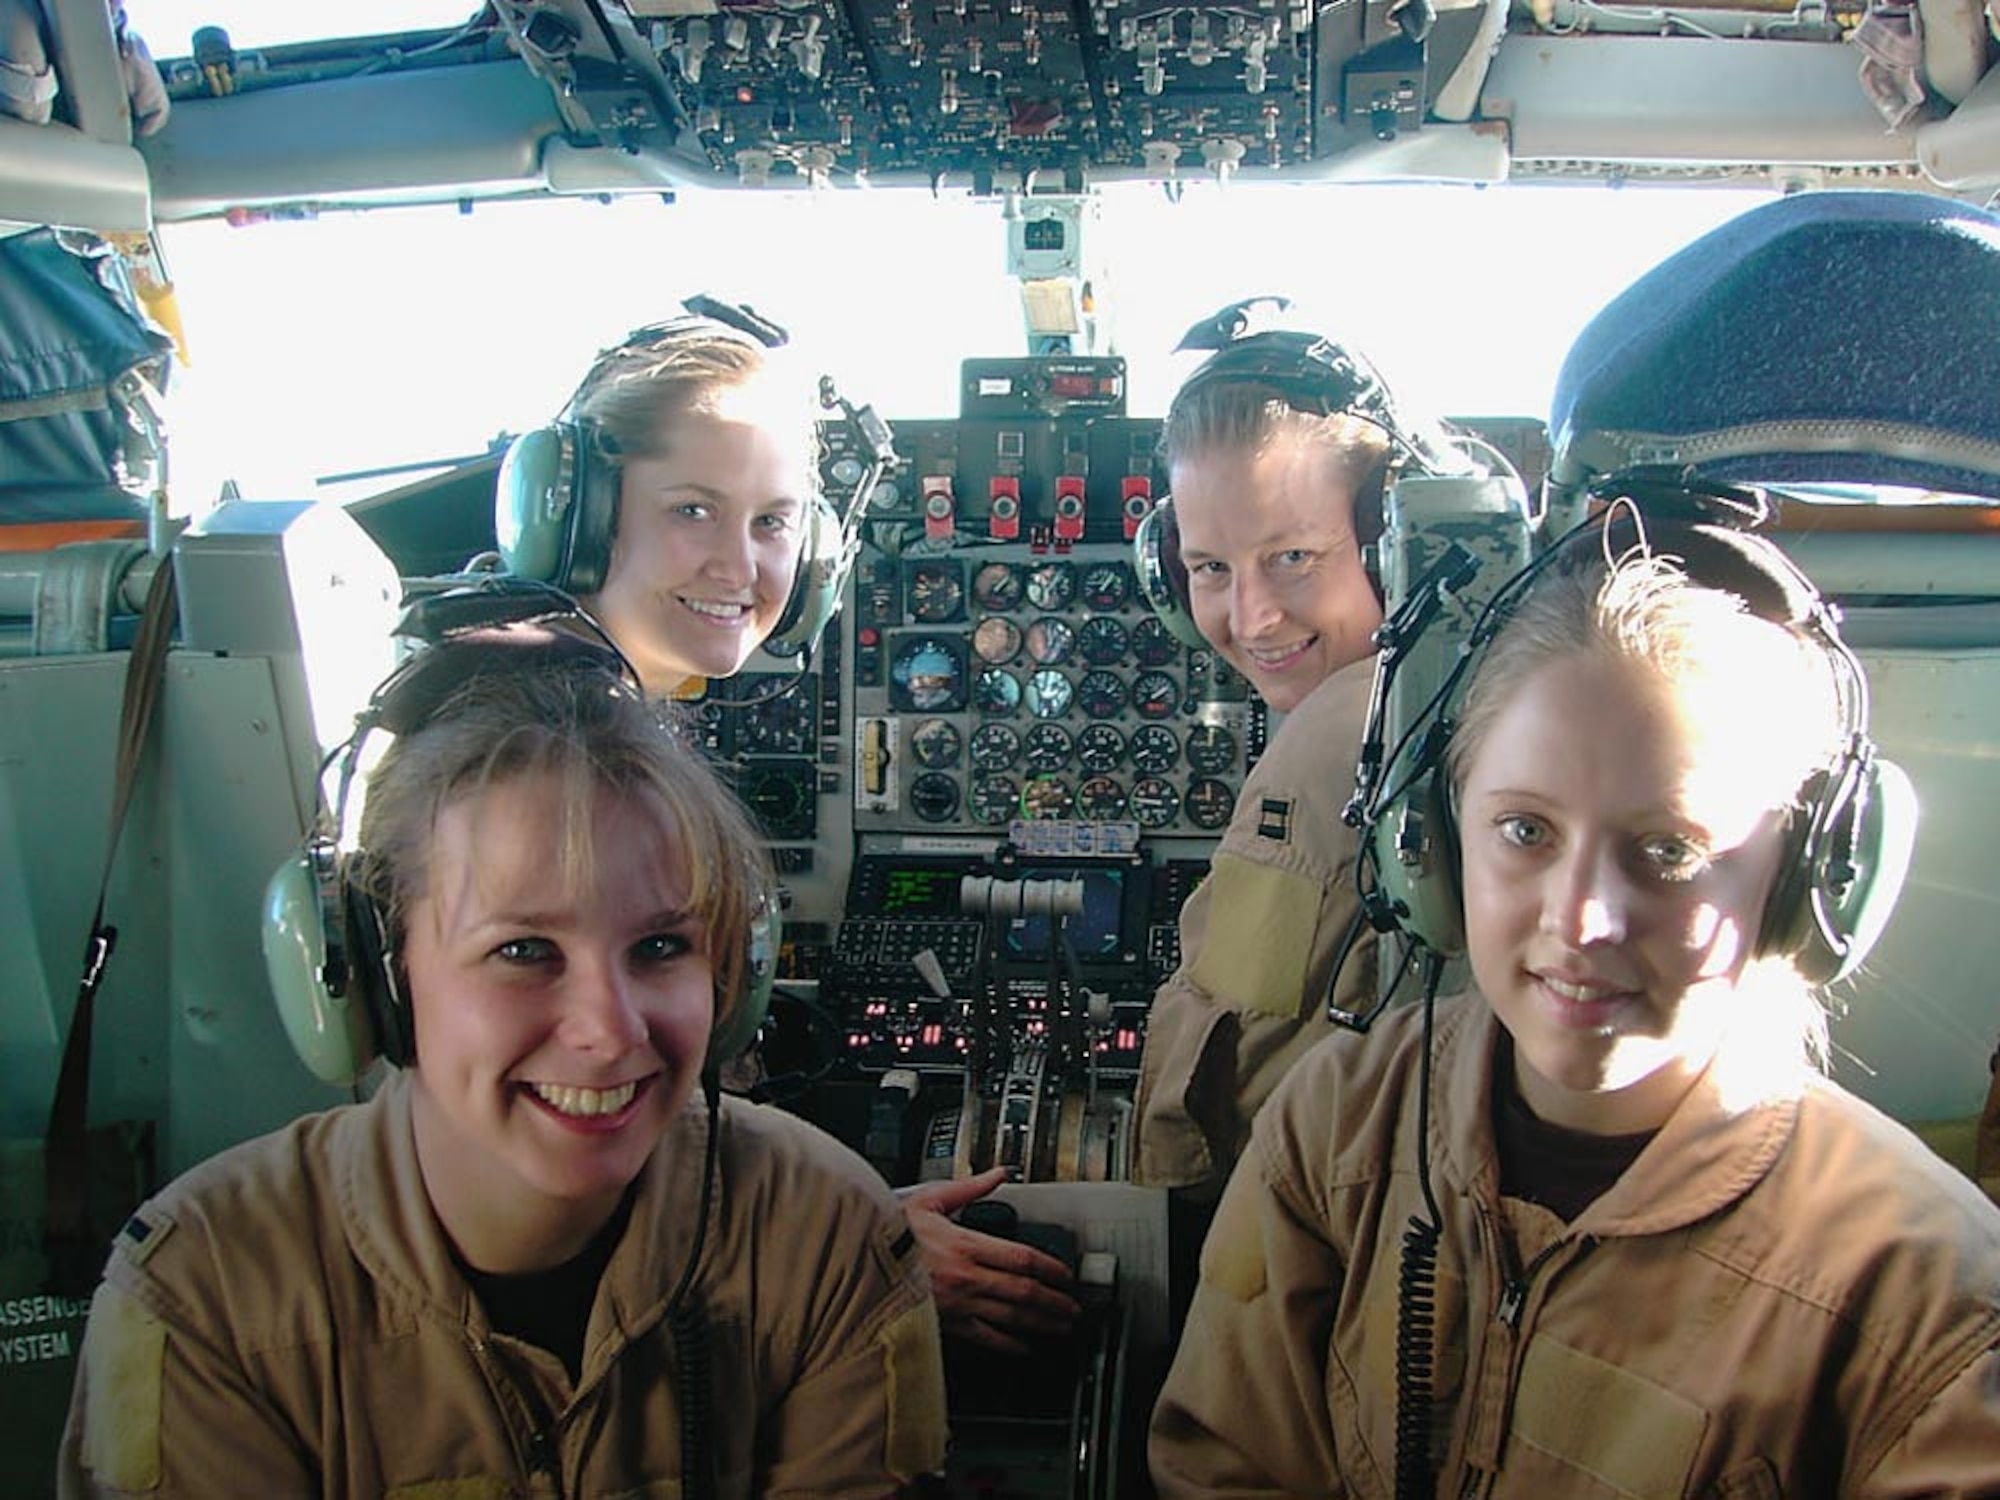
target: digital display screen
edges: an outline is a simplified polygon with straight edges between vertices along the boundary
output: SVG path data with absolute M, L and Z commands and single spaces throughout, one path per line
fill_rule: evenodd
M 1023 873 L 1027 882 L 1080 878 L 1084 891 L 1082 912 L 1068 917 L 1064 931 L 1079 960 L 1086 962 L 1117 956 L 1121 947 L 1122 916 L 1127 868 L 1121 867 L 1046 868 Z M 1013 958 L 1047 958 L 1049 951 L 1051 918 L 1039 915 L 1009 919 L 1003 936 L 1006 953 Z
M 892 866 L 881 872 L 880 906 L 871 915 L 886 917 L 936 917 L 958 915 L 961 871 L 955 868 Z

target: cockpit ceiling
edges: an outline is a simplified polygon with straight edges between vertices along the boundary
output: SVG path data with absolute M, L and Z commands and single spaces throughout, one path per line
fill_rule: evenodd
M 2000 85 L 1990 69 L 2000 17 L 1971 0 L 1929 0 L 1891 12 L 1760 1 L 1658 7 L 1571 0 L 1249 0 L 1235 6 L 1123 0 L 497 0 L 456 29 L 238 51 L 215 29 L 196 36 L 194 56 L 166 60 L 174 120 L 146 150 L 161 217 L 194 216 L 244 204 L 683 189 L 875 186 L 1066 191 L 1108 181 L 1610 179 L 1911 186 L 1985 199 L 2000 185 Z

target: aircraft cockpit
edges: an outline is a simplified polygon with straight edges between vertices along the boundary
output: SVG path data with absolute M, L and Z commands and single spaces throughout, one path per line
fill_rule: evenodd
M 1045 1249 L 1074 1268 L 1085 1314 L 1072 1338 L 1013 1363 L 948 1350 L 956 1495 L 1146 1495 L 1145 1415 L 1196 1275 L 1179 1206 L 1135 1181 L 1135 1112 L 1154 997 L 1181 967 L 1183 909 L 1209 874 L 1220 838 L 1255 814 L 1258 837 L 1292 837 L 1290 802 L 1244 802 L 1285 715 L 1197 629 L 1149 529 L 1172 487 L 1161 447 L 1182 328 L 1287 293 L 1331 311 L 1479 455 L 1481 473 L 1417 480 L 1383 498 L 1386 531 L 1369 541 L 1390 620 L 1431 589 L 1423 613 L 1465 622 L 1476 612 L 1436 571 L 1448 551 L 1491 588 L 1588 487 L 1579 466 L 1693 460 L 1669 435 L 1616 433 L 1608 459 L 1568 410 L 1551 421 L 1556 372 L 1574 336 L 1629 280 L 1746 207 L 1850 188 L 1989 207 L 2000 192 L 2000 12 L 1948 5 L 1682 5 L 1590 0 L 493 0 L 388 16 L 379 29 L 319 6 L 313 30 L 269 28 L 262 11 L 45 0 L 0 25 L 0 1146 L 40 1162 L 55 1121 L 145 1123 L 124 1166 L 161 1184 L 220 1150 L 355 1095 L 320 1081 L 265 983 L 265 883 L 329 812 L 330 785 L 373 688 L 407 653 L 413 605 L 503 583 L 521 529 L 548 521 L 508 490 L 524 438 L 559 410 L 578 369 L 627 329 L 712 289 L 787 325 L 824 381 L 814 485 L 840 530 L 821 582 L 828 618 L 693 683 L 672 706 L 686 738 L 741 798 L 778 878 L 773 984 L 756 1051 L 725 1077 L 730 1092 L 803 1116 L 901 1190 L 1007 1169 L 1009 1185 L 964 1211 L 983 1230 Z M 2000 459 L 1979 443 L 1850 475 L 1796 466 L 1774 535 L 1840 611 L 1875 691 L 1876 734 L 1927 806 L 1906 898 L 1833 1025 L 1836 1078 L 1970 1171 L 1995 1022 L 1989 958 Z M 10 1372 L 73 1355 L 84 1303 L 0 1292 L 0 1406 Z M 1804 293 L 1803 324 L 1839 328 L 1853 294 L 1842 279 L 1895 281 L 1899 268 L 1848 263 Z M 1407 722 L 1451 669 L 1458 636 L 1380 706 Z M 0 1268 L 40 1252 L 41 1226 L 0 1222 Z M 34 1441 L 52 1443 L 61 1410 L 34 1409 Z M 2000 323 L 1969 290 L 1968 326 Z

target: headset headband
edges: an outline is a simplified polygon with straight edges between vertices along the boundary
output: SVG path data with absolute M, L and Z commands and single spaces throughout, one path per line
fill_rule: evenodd
M 1322 417 L 1344 412 L 1370 423 L 1385 434 L 1395 449 L 1395 463 L 1411 462 L 1428 473 L 1465 473 L 1467 461 L 1440 438 L 1423 433 L 1403 418 L 1384 378 L 1364 356 L 1324 335 L 1308 331 L 1253 327 L 1253 312 L 1264 305 L 1280 311 L 1291 306 L 1290 298 L 1264 294 L 1232 303 L 1190 327 L 1175 347 L 1176 352 L 1213 351 L 1182 384 L 1174 399 L 1176 406 L 1193 393 L 1216 383 L 1263 384 L 1275 389 L 1294 410 Z

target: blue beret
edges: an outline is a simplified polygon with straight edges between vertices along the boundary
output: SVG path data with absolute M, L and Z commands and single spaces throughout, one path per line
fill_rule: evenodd
M 1745 212 L 1662 262 L 1607 305 L 1580 333 L 1558 374 L 1550 424 L 1557 470 L 1570 481 L 1643 463 L 1689 469 L 1722 481 L 1897 485 L 2000 498 L 2000 216 L 1948 199 L 1901 191 L 1830 191 L 1797 194 Z

